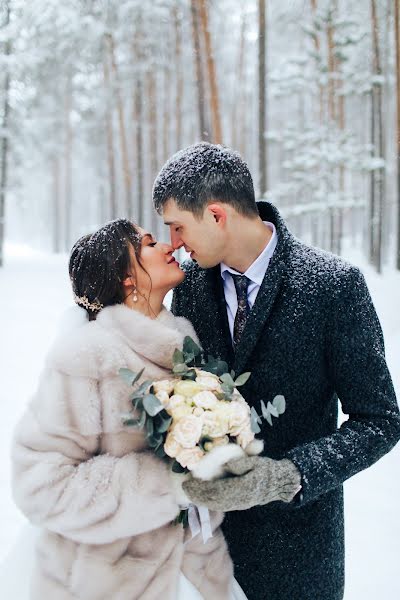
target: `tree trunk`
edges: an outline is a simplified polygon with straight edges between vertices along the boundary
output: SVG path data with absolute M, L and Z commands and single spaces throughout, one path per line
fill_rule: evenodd
M 323 99 L 324 95 L 323 92 L 323 88 L 321 84 L 318 84 L 319 92 L 319 116 L 320 124 L 322 124 L 324 111 L 323 110 Z M 320 47 L 320 40 L 318 34 L 315 32 L 313 36 L 314 42 L 316 58 L 317 56 L 319 61 L 321 56 Z M 313 17 L 315 20 L 317 11 L 317 0 L 310 0 Z M 318 68 L 320 68 L 319 66 L 318 64 Z
M 244 145 L 244 124 L 243 120 L 244 104 L 244 100 L 245 76 L 244 65 L 246 25 L 246 18 L 244 10 L 242 10 L 241 18 L 240 39 L 238 54 L 238 58 L 236 84 L 237 94 L 234 102 L 232 114 L 232 144 L 234 148 L 239 150 L 243 156 L 245 152 Z
M 204 140 L 209 140 L 209 132 L 207 132 L 205 109 L 205 96 L 204 83 L 202 69 L 202 53 L 200 41 L 200 37 L 199 18 L 197 6 L 196 4 L 197 0 L 191 0 L 192 31 L 195 65 L 197 93 L 198 107 L 198 114 L 200 134 L 200 138 Z
M 131 175 L 128 152 L 127 139 L 125 124 L 124 107 L 123 102 L 118 85 L 118 71 L 115 56 L 115 46 L 113 36 L 110 34 L 106 34 L 106 40 L 108 43 L 108 47 L 112 72 L 113 74 L 114 90 L 119 123 L 120 137 L 120 147 L 122 163 L 124 184 L 125 188 L 125 204 L 123 217 L 129 218 L 132 212 L 132 184 Z
M 118 211 L 116 195 L 116 180 L 115 165 L 114 142 L 113 119 L 112 115 L 111 98 L 112 98 L 110 82 L 110 76 L 108 54 L 105 47 L 103 53 L 103 73 L 106 97 L 106 106 L 105 119 L 107 147 L 107 153 L 109 180 L 109 191 L 108 214 L 110 219 L 116 219 L 118 215 Z
M 258 108 L 259 117 L 258 122 L 258 142 L 259 164 L 259 190 L 261 199 L 267 190 L 268 184 L 267 178 L 266 149 L 266 142 L 265 138 L 266 132 L 266 4 L 266 0 L 258 0 L 258 7 L 259 11 L 258 18 L 258 98 L 259 103 Z
M 372 255 L 373 263 L 379 274 L 382 269 L 382 241 L 384 210 L 384 182 L 385 171 L 384 167 L 372 171 L 372 185 L 374 188 L 373 218 L 372 225 L 374 232 L 372 236 Z M 372 93 L 373 103 L 372 108 L 374 115 L 372 121 L 372 125 L 375 130 L 373 143 L 374 147 L 374 156 L 384 159 L 383 121 L 382 108 L 382 84 L 379 82 L 373 85 Z M 371 0 L 371 13 L 373 57 L 373 73 L 377 76 L 381 76 L 382 74 L 378 33 L 378 17 L 377 13 L 376 0 Z
M 5 227 L 5 208 L 7 181 L 8 151 L 9 147 L 8 140 L 9 105 L 10 72 L 8 66 L 5 72 L 3 92 L 4 96 L 3 107 L 3 117 L 1 127 L 2 134 L 1 141 L 1 162 L 0 185 L 0 268 L 4 263 L 4 249 Z M 10 8 L 8 0 L 5 0 L 5 17 L 3 26 L 7 27 L 10 20 Z M 8 38 L 4 45 L 4 56 L 7 57 L 11 54 L 11 43 Z
M 210 89 L 210 106 L 212 129 L 212 141 L 217 144 L 222 144 L 222 130 L 219 107 L 219 99 L 217 82 L 215 65 L 209 28 L 209 21 L 206 0 L 199 0 L 199 12 L 201 25 L 205 47 L 207 70 Z
M 182 105 L 184 86 L 183 87 L 182 67 L 182 40 L 181 19 L 177 5 L 175 5 L 173 12 L 175 35 L 175 66 L 176 88 L 175 116 L 176 138 L 176 144 L 175 151 L 181 148 L 183 143 L 182 130 Z
M 398 270 L 400 270 L 400 13 L 400 0 L 394 0 L 395 8 L 394 12 L 395 22 L 395 38 L 396 60 L 396 95 L 397 117 L 397 142 L 396 146 L 397 152 L 397 241 L 396 264 Z
M 53 187 L 51 196 L 52 200 L 51 206 L 53 219 L 53 226 L 52 230 L 53 236 L 53 252 L 57 254 L 62 253 L 61 234 L 61 205 L 60 182 L 60 165 L 58 156 L 55 156 L 52 161 L 52 171 Z
M 153 69 L 149 69 L 147 76 L 147 87 L 148 109 L 148 120 L 149 142 L 150 159 L 149 163 L 150 169 L 150 174 L 149 172 L 151 186 L 157 174 L 158 166 L 158 145 L 159 137 L 157 134 L 157 113 L 156 94 L 157 90 L 156 73 Z M 158 221 L 156 212 L 152 209 L 151 214 L 151 229 L 153 234 L 157 237 Z
M 65 136 L 64 165 L 64 247 L 65 251 L 69 251 L 72 243 L 72 205 L 73 201 L 72 186 L 72 144 L 73 136 L 71 120 L 72 106 L 72 75 L 70 72 L 67 77 L 65 96 L 65 111 L 64 122 L 65 128 L 64 132 Z

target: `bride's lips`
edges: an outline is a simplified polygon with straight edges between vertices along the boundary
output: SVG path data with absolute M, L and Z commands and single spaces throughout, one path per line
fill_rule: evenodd
M 173 256 L 168 262 L 167 264 L 175 264 L 179 265 L 179 264 Z

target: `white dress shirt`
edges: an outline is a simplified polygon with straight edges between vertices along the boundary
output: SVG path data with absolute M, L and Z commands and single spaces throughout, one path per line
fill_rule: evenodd
M 250 309 L 253 307 L 259 290 L 266 273 L 269 263 L 277 244 L 277 234 L 275 226 L 271 222 L 264 221 L 265 226 L 269 228 L 272 232 L 270 240 L 262 252 L 244 273 L 240 273 L 230 267 L 224 263 L 220 263 L 221 272 L 221 276 L 223 280 L 223 286 L 227 309 L 230 332 L 233 340 L 234 322 L 238 306 L 237 296 L 235 286 L 231 274 L 245 275 L 250 280 L 247 298 Z

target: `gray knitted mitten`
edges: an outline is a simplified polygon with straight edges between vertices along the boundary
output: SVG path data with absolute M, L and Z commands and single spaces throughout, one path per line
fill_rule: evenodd
M 296 466 L 289 459 L 275 460 L 265 457 L 254 456 L 246 457 L 229 461 L 225 467 L 230 476 L 212 481 L 201 481 L 190 477 L 183 485 L 184 491 L 194 504 L 205 506 L 212 510 L 226 512 L 236 510 L 245 510 L 258 505 L 264 505 L 274 501 L 291 502 L 301 488 L 301 476 Z

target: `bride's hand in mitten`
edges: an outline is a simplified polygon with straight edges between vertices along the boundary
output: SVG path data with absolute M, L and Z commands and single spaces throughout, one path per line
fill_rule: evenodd
M 181 508 L 186 508 L 191 502 L 186 494 L 183 489 L 183 483 L 191 477 L 190 473 L 176 473 L 172 471 L 170 472 L 171 492 L 174 496 L 177 503 Z

